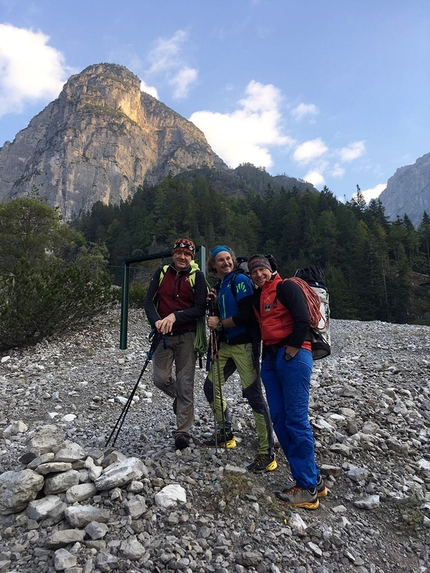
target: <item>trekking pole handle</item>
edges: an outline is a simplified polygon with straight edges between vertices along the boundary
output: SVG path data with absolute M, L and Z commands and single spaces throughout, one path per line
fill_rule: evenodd
M 209 315 L 211 316 L 216 316 L 217 306 L 215 294 L 211 292 L 208 296 L 208 307 Z
M 161 333 L 159 333 L 155 328 L 150 331 L 150 332 L 147 336 L 147 337 L 151 344 L 149 349 L 146 354 L 148 360 L 151 360 L 155 350 L 157 347 L 161 339 Z

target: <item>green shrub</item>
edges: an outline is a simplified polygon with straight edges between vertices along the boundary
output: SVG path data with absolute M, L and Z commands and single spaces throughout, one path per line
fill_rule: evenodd
M 0 205 L 0 350 L 33 344 L 55 333 L 88 325 L 92 319 L 110 308 L 114 301 L 111 275 L 106 270 L 106 250 L 94 244 L 86 244 L 82 235 L 63 224 L 56 210 L 49 207 L 44 200 L 34 196 L 17 199 Z
M 147 289 L 141 285 L 137 283 L 133 283 L 129 290 L 129 305 L 136 308 L 143 308 L 146 295 Z

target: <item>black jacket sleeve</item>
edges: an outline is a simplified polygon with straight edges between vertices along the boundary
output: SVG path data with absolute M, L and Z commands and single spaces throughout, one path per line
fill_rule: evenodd
M 252 301 L 253 307 L 253 311 L 255 312 L 256 310 L 258 318 L 260 315 L 260 304 L 261 294 L 261 290 L 260 288 L 256 288 L 253 293 Z
M 237 313 L 231 317 L 236 326 L 242 325 L 248 328 L 252 325 L 252 319 L 254 314 L 252 300 L 252 295 L 241 298 L 243 299 L 237 301 L 238 309 L 238 313 Z
M 152 328 L 154 328 L 155 322 L 160 319 L 156 306 L 156 298 L 158 291 L 159 279 L 161 271 L 161 266 L 155 272 L 150 282 L 145 299 L 144 308 L 145 313 L 148 320 Z
M 310 318 L 306 299 L 302 289 L 295 282 L 288 280 L 283 280 L 277 288 L 277 292 L 278 300 L 288 309 L 292 316 L 294 323 L 292 333 L 286 338 L 286 344 L 296 348 L 300 348 L 307 337 L 310 325 Z
M 252 291 L 249 296 L 246 296 L 237 301 L 235 298 L 238 308 L 238 312 L 231 317 L 235 325 L 238 326 L 242 325 L 248 328 L 252 326 L 253 311 L 252 302 Z M 246 276 L 239 273 L 234 276 L 232 286 L 233 290 L 236 286 L 236 281 L 240 282 L 240 277 Z

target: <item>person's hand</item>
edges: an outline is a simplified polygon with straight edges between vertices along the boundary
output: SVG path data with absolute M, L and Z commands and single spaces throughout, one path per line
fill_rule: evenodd
M 171 332 L 173 328 L 173 325 L 176 320 L 176 317 L 174 313 L 171 313 L 164 318 L 159 320 L 155 323 L 155 327 L 157 331 L 163 334 L 167 334 Z
M 213 288 L 208 292 L 206 300 L 207 304 L 211 304 L 215 305 L 217 302 L 217 291 Z
M 218 328 L 218 324 L 220 320 L 221 319 L 217 316 L 208 316 L 207 321 L 208 328 L 212 330 L 217 330 Z

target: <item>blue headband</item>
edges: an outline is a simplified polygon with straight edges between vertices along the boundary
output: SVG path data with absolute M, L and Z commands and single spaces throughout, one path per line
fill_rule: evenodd
M 231 250 L 228 247 L 220 245 L 218 246 L 216 246 L 211 252 L 211 258 L 214 259 L 215 259 L 216 255 L 223 251 L 225 251 L 231 254 Z

